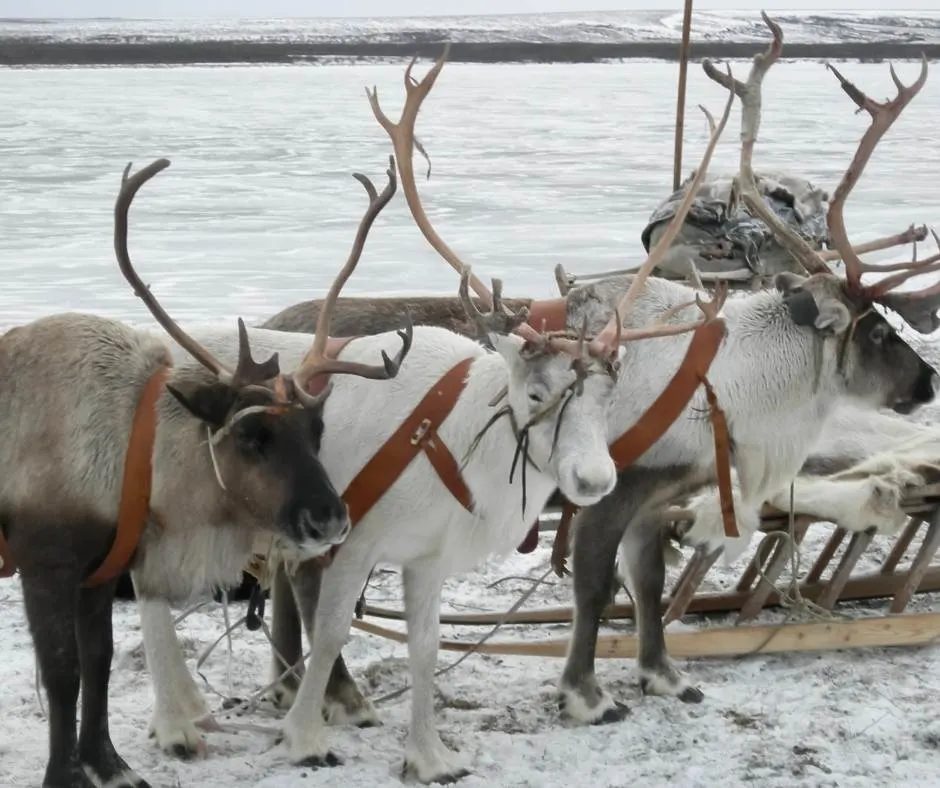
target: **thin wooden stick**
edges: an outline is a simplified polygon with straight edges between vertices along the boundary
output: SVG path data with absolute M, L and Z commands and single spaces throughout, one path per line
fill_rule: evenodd
M 796 624 L 713 628 L 692 632 L 666 632 L 667 651 L 674 657 L 728 657 L 766 653 L 821 651 L 868 647 L 927 645 L 940 639 L 940 613 L 927 613 Z M 473 650 L 479 653 L 519 656 L 565 658 L 570 643 L 566 637 L 532 642 L 511 641 L 479 643 L 440 640 L 440 650 L 462 652 Z M 597 641 L 596 658 L 636 658 L 638 651 L 638 638 L 634 635 L 599 636 Z M 353 620 L 353 626 L 360 630 L 400 643 L 407 643 L 407 634 L 362 620 Z
M 682 154 L 688 63 L 692 10 L 693 0 L 685 0 L 681 43 L 680 48 L 678 85 L 674 149 L 673 193 L 678 190 L 681 182 Z

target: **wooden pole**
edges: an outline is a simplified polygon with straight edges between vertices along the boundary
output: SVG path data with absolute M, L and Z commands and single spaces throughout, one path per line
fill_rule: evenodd
M 692 0 L 685 0 L 682 33 L 682 39 L 680 49 L 680 59 L 674 147 L 674 160 L 673 191 L 678 190 L 681 180 L 682 158 L 686 90 L 692 5 Z

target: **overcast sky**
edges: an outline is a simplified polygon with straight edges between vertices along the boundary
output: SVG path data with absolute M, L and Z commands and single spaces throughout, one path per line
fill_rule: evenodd
M 441 0 L 262 0 L 112 0 L 0 0 L 0 17 L 65 17 L 88 16 L 137 17 L 194 17 L 225 16 L 265 17 L 316 16 L 389 16 L 451 14 L 472 14 L 651 9 L 681 10 L 683 0 L 475 0 L 471 2 L 445 2 Z M 744 0 L 695 0 L 696 10 L 732 10 L 746 7 L 772 10 L 880 10 L 897 13 L 901 10 L 929 10 L 937 8 L 937 0 L 901 0 L 897 8 L 880 0 L 767 0 L 752 4 Z

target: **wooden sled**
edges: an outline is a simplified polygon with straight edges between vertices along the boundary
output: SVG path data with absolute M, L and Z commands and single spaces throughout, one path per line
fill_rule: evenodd
M 695 274 L 704 286 L 714 286 L 724 283 L 730 290 L 745 291 L 753 291 L 767 287 L 771 284 L 772 276 L 763 276 L 744 266 L 743 268 L 718 272 L 703 270 L 696 270 Z M 863 254 L 884 250 L 921 241 L 927 237 L 928 231 L 925 225 L 915 226 L 913 224 L 904 231 L 855 246 L 856 253 Z M 611 277 L 636 273 L 639 266 L 593 273 L 575 274 L 567 272 L 562 264 L 558 264 L 554 272 L 556 283 L 561 295 L 566 295 L 571 288 L 588 282 Z M 681 277 L 665 271 L 653 271 L 656 276 L 693 285 L 697 285 L 691 272 L 687 276 Z M 833 249 L 820 252 L 820 256 L 825 260 L 833 262 L 841 261 L 839 253 Z
M 851 532 L 837 527 L 800 581 L 799 594 L 823 610 L 832 611 L 838 602 L 890 598 L 888 614 L 841 620 L 761 625 L 747 624 L 766 608 L 780 605 L 784 594 L 774 586 L 790 560 L 787 541 L 778 539 L 771 550 L 758 550 L 745 567 L 734 589 L 719 593 L 696 593 L 720 555 L 720 550 L 707 555 L 700 549 L 690 557 L 662 603 L 665 625 L 688 614 L 738 613 L 733 626 L 710 627 L 694 632 L 666 632 L 668 651 L 678 657 L 734 656 L 787 651 L 817 651 L 877 646 L 923 645 L 940 639 L 940 612 L 904 614 L 914 594 L 940 590 L 940 564 L 931 564 L 940 546 L 940 484 L 932 484 L 911 490 L 903 502 L 909 518 L 888 555 L 874 572 L 851 574 L 875 536 L 870 532 Z M 571 623 L 574 614 L 571 606 L 501 612 L 442 614 L 442 625 L 477 626 Z M 565 657 L 568 638 L 535 641 L 489 641 L 480 645 L 471 641 L 441 640 L 442 650 L 521 656 Z M 638 643 L 635 634 L 599 636 L 596 656 L 606 658 L 636 657 Z M 766 534 L 789 530 L 788 514 L 766 507 L 760 530 Z M 367 620 L 355 620 L 355 628 L 403 643 L 407 635 Z M 362 611 L 365 617 L 404 621 L 403 611 L 365 604 Z M 793 538 L 800 545 L 812 524 L 824 521 L 802 513 L 794 519 Z M 603 617 L 608 620 L 634 618 L 633 605 L 615 604 L 608 607 Z M 922 540 L 908 564 L 901 566 L 913 542 L 923 529 Z M 677 522 L 685 516 L 682 510 L 672 510 L 668 518 Z M 837 563 L 826 573 L 846 539 L 848 543 Z

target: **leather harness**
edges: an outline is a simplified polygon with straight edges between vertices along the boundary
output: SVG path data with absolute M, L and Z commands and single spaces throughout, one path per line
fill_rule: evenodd
M 392 435 L 357 474 L 342 494 L 353 527 L 371 510 L 419 453 L 425 455 L 450 493 L 469 513 L 473 511 L 472 498 L 455 459 L 437 433 L 464 389 L 472 359 L 463 359 L 442 376 Z M 700 384 L 705 387 L 714 429 L 718 480 L 726 536 L 737 536 L 730 485 L 730 442 L 726 421 L 705 376 L 724 336 L 724 322 L 719 319 L 697 328 L 682 363 L 665 390 L 630 429 L 611 444 L 611 455 L 619 472 L 640 458 L 666 431 L 686 407 Z M 111 549 L 97 569 L 82 585 L 95 586 L 115 578 L 130 565 L 147 520 L 152 480 L 152 457 L 156 424 L 156 405 L 169 369 L 161 366 L 147 382 L 136 409 L 126 456 L 117 528 Z M 567 322 L 566 298 L 531 301 L 528 323 L 540 331 L 565 330 Z M 568 529 L 577 507 L 566 502 L 551 557 L 557 573 L 563 573 L 568 547 Z M 16 569 L 7 545 L 0 530 L 0 578 L 12 576 Z M 329 338 L 325 355 L 335 359 L 347 344 L 358 337 Z M 526 554 L 538 545 L 539 525 L 537 520 L 518 549 Z M 328 374 L 315 377 L 308 388 L 313 395 L 323 390 L 329 381 Z M 329 563 L 339 547 L 335 545 L 321 563 Z
M 93 573 L 83 581 L 82 587 L 94 587 L 115 579 L 125 570 L 132 560 L 145 526 L 149 509 L 152 479 L 152 459 L 156 430 L 156 404 L 164 388 L 170 366 L 161 366 L 152 375 L 144 387 L 134 413 L 128 446 L 126 451 L 119 509 L 114 539 L 108 553 Z M 0 578 L 11 577 L 17 570 L 8 546 L 0 529 Z
M 378 502 L 416 457 L 423 452 L 442 482 L 454 498 L 468 512 L 473 513 L 472 496 L 462 476 L 458 463 L 436 431 L 450 414 L 464 388 L 473 358 L 467 358 L 457 363 L 437 381 L 398 428 L 369 460 L 347 486 L 341 496 L 347 505 L 351 528 L 355 527 Z M 348 343 L 359 337 L 329 338 L 325 353 L 327 357 L 335 359 Z M 329 381 L 329 375 L 321 375 L 314 378 L 308 386 L 308 392 L 315 395 L 323 391 Z M 319 562 L 327 566 L 341 545 L 336 545 Z
M 611 444 L 611 456 L 619 473 L 634 463 L 660 439 L 686 408 L 700 384 L 705 388 L 714 437 L 717 477 L 724 530 L 726 537 L 739 537 L 739 533 L 734 513 L 730 465 L 731 443 L 726 419 L 706 375 L 725 335 L 724 320 L 717 319 L 704 324 L 694 331 L 683 361 L 665 389 L 634 425 Z M 552 565 L 557 575 L 562 576 L 567 573 L 565 561 L 569 551 L 569 528 L 578 507 L 566 501 L 562 509 L 562 516 L 556 533 L 552 554 Z

